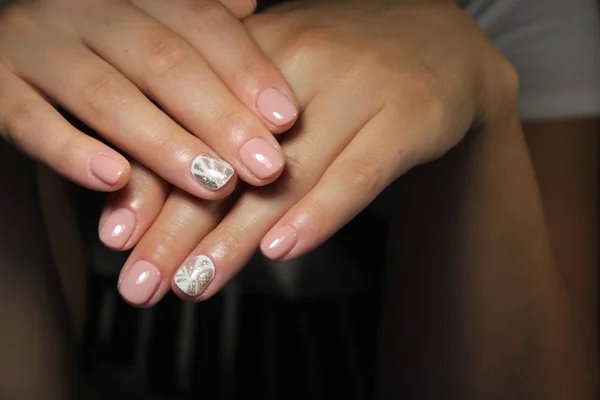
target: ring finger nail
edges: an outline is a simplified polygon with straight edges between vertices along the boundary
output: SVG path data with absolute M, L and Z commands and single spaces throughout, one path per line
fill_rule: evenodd
M 233 175 L 234 171 L 232 167 L 228 163 L 221 159 L 212 155 L 207 154 L 203 154 L 196 157 L 193 161 L 191 167 L 191 172 L 195 179 L 204 186 L 212 190 L 217 190 L 226 185 Z
M 291 101 L 290 99 L 277 89 L 270 88 L 264 91 L 259 97 L 257 103 L 257 107 L 259 111 L 263 116 L 266 119 L 272 124 L 276 126 L 282 126 L 291 122 L 298 114 L 296 107 Z
M 254 138 L 245 143 L 240 150 L 240 155 L 242 160 L 246 166 L 254 175 L 260 179 L 265 179 L 277 173 L 284 166 L 284 160 L 281 151 L 271 145 L 265 140 L 261 138 Z
M 190 260 L 179 268 L 176 272 L 174 278 L 175 283 L 181 291 L 191 297 L 195 297 L 202 293 L 210 283 L 214 277 L 215 273 L 215 268 L 211 259 L 204 255 L 200 255 Z

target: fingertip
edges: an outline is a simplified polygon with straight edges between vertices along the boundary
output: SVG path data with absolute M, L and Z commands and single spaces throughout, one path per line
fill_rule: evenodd
M 221 4 L 227 8 L 235 17 L 239 19 L 243 19 L 253 14 L 257 7 L 257 0 L 219 0 Z
M 97 187 L 98 190 L 107 191 L 114 191 L 123 187 L 128 181 L 130 173 L 130 164 L 120 156 L 116 156 L 113 154 L 99 153 L 92 156 L 89 165 L 90 171 L 94 178 L 105 187 Z
M 256 137 L 249 140 L 240 148 L 239 153 L 241 161 L 255 179 L 247 181 L 254 186 L 263 186 L 272 182 L 280 176 L 283 170 L 285 163 L 284 155 L 277 141 L 271 137 L 267 140 L 261 137 Z
M 280 133 L 286 131 L 294 124 L 299 114 L 299 109 L 295 101 L 282 91 L 276 88 L 268 88 L 259 95 L 256 102 L 256 108 L 258 112 L 269 125 L 274 133 Z
M 118 284 L 118 290 L 122 298 L 129 304 L 138 307 L 147 307 L 152 305 L 151 301 L 159 288 L 162 280 L 161 274 L 157 267 L 148 261 L 138 260 L 124 273 Z
M 289 254 L 296 245 L 298 241 L 298 237 L 296 229 L 290 225 L 284 225 L 270 231 L 270 232 L 265 235 L 260 245 L 261 252 L 268 258 L 274 261 L 281 260 Z
M 126 208 L 118 208 L 118 209 L 110 211 L 105 215 L 103 215 L 100 223 L 98 232 L 100 241 L 107 247 L 114 250 L 124 250 L 128 249 L 130 240 L 136 228 L 137 222 L 136 214 L 132 211 Z

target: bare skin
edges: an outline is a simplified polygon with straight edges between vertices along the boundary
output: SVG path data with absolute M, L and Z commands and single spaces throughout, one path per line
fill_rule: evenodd
M 526 126 L 531 151 L 529 155 L 519 124 L 513 123 L 503 132 L 486 132 L 466 141 L 450 155 L 407 176 L 398 191 L 398 213 L 394 219 L 386 280 L 387 290 L 381 348 L 381 398 L 397 398 L 402 395 L 415 399 L 435 398 L 456 399 L 593 399 L 597 398 L 595 298 L 595 219 L 595 173 L 590 172 L 596 152 L 593 123 L 585 122 L 535 124 Z M 560 176 L 548 161 L 552 157 L 561 157 L 572 174 Z M 568 231 L 589 233 L 589 240 L 571 240 Z M 562 202 L 557 201 L 568 185 L 573 196 Z M 541 142 L 541 134 L 551 132 L 550 142 Z M 587 161 L 575 163 L 575 154 Z M 567 213 L 575 207 L 579 210 L 575 215 Z
M 0 339 L 0 397 L 6 399 L 75 400 L 76 371 L 74 361 L 75 343 L 59 282 L 53 262 L 39 204 L 34 163 L 0 140 L 0 179 L 3 188 L 0 192 L 0 219 L 3 224 L 0 234 Z

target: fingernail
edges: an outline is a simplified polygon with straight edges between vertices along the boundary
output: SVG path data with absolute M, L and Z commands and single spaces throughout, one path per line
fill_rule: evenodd
M 136 261 L 127 272 L 121 281 L 118 289 L 122 297 L 131 304 L 138 305 L 142 305 L 148 302 L 156 290 L 160 282 L 160 273 L 156 267 L 147 261 Z
M 258 98 L 257 103 L 257 109 L 263 116 L 267 120 L 272 124 L 276 126 L 282 126 L 287 124 L 296 118 L 298 112 L 295 106 L 288 97 L 278 90 L 273 88 L 269 88 L 262 93 Z
M 199 255 L 190 260 L 178 269 L 174 277 L 174 282 L 181 291 L 191 297 L 195 297 L 202 293 L 214 278 L 215 270 L 214 264 L 210 258 L 204 255 Z
M 125 166 L 121 163 L 103 154 L 98 154 L 93 156 L 90 163 L 90 167 L 92 174 L 105 183 L 109 185 L 115 185 L 125 170 Z
M 280 171 L 284 164 L 284 160 L 280 150 L 274 147 L 265 140 L 261 138 L 253 138 L 245 143 L 240 150 L 240 155 L 243 162 L 253 175 L 260 179 L 265 179 L 275 174 Z
M 213 190 L 217 190 L 223 187 L 231 178 L 234 172 L 233 168 L 225 161 L 215 156 L 207 154 L 203 154 L 196 157 L 193 161 L 191 167 L 191 173 L 197 181 L 207 188 Z
M 284 225 L 275 231 L 267 234 L 261 243 L 261 250 L 264 255 L 270 259 L 275 260 L 282 258 L 284 256 L 293 248 L 297 241 L 297 235 L 295 229 L 289 225 Z
M 116 249 L 120 249 L 124 247 L 131 235 L 135 227 L 136 221 L 134 213 L 127 209 L 123 208 L 113 211 L 105 221 L 99 231 L 99 239 L 108 247 Z

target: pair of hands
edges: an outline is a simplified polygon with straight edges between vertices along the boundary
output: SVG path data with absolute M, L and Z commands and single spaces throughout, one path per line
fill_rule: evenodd
M 62 28 L 63 34 L 80 34 L 83 49 L 109 72 L 88 71 L 86 62 L 64 59 L 37 75 L 31 70 L 42 69 L 36 55 L 47 61 L 63 53 L 73 57 L 73 40 L 57 49 L 35 35 L 36 29 L 16 18 L 12 47 L 25 36 L 38 46 L 14 51 L 28 54 L 34 65 L 5 62 L 4 79 L 30 96 L 20 102 L 0 96 L 0 111 L 5 131 L 26 151 L 74 181 L 96 190 L 122 189 L 112 195 L 100 221 L 100 236 L 108 246 L 118 250 L 135 247 L 124 267 L 119 282 L 120 293 L 133 305 L 152 306 L 171 288 L 185 299 L 204 300 L 220 290 L 243 266 L 259 247 L 272 260 L 286 260 L 302 255 L 317 246 L 370 203 L 387 186 L 411 167 L 438 158 L 460 141 L 471 127 L 486 128 L 515 112 L 515 72 L 472 21 L 448 1 L 336 1 L 291 3 L 244 20 L 243 25 L 231 16 L 244 17 L 243 1 L 230 0 L 229 14 L 214 1 L 172 1 L 167 8 L 158 0 L 138 0 L 127 3 L 84 2 L 71 29 Z M 231 178 L 217 190 L 206 190 L 187 172 L 198 154 L 216 154 L 229 163 L 241 178 L 252 186 L 224 200 L 217 200 L 232 192 L 236 182 Z M 125 160 L 106 146 L 78 133 L 60 119 L 39 92 L 63 105 L 136 160 L 128 168 Z M 112 181 L 93 169 L 97 153 L 125 166 Z M 243 156 L 243 146 L 256 138 L 270 145 L 269 152 L 256 145 Z M 279 145 L 271 135 L 291 127 Z M 0 43 L 0 52 L 10 55 L 10 39 Z M 144 9 L 143 18 L 130 11 Z M 57 83 L 55 90 L 43 82 Z M 303 113 L 294 126 L 298 110 Z M 144 94 L 160 105 L 159 110 Z M 265 92 L 269 101 L 260 101 Z

